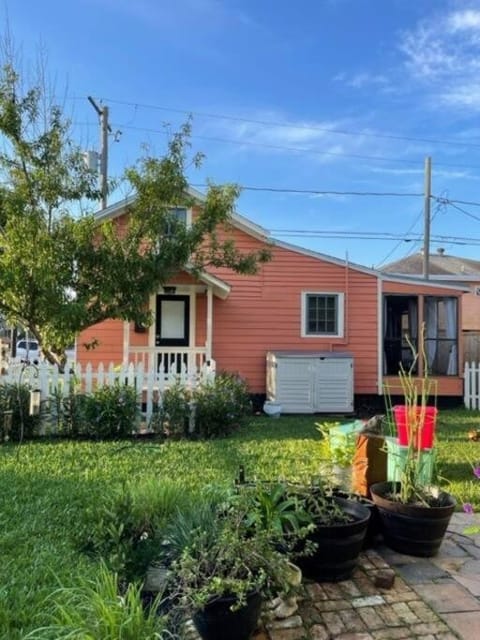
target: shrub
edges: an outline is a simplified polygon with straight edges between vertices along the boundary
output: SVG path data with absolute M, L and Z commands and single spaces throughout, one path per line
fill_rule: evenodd
M 249 397 L 247 384 L 243 379 L 236 375 L 228 373 L 219 373 L 213 382 L 201 385 L 193 392 L 193 398 L 196 404 L 195 415 L 195 431 L 201 438 L 213 438 L 227 435 L 243 424 L 246 418 L 251 412 L 251 403 Z
M 81 579 L 78 588 L 59 587 L 45 603 L 51 610 L 51 624 L 35 630 L 24 636 L 25 640 L 79 639 L 100 640 L 160 640 L 173 637 L 166 631 L 166 620 L 157 614 L 158 601 L 146 613 L 143 606 L 140 586 L 133 584 L 129 584 L 124 594 L 120 595 L 117 575 L 109 572 L 105 566 L 101 566 L 98 577 L 95 581 Z
M 185 437 L 188 433 L 188 426 L 191 409 L 190 408 L 190 403 L 192 396 L 191 392 L 188 388 L 177 381 L 174 385 L 168 388 L 163 391 L 161 401 L 156 418 L 156 423 L 163 434 L 169 437 Z
M 83 435 L 87 435 L 89 431 L 85 414 L 86 410 L 87 396 L 79 392 L 75 385 L 71 385 L 69 389 L 68 395 L 64 396 L 63 390 L 61 384 L 50 392 L 50 420 L 55 433 L 59 435 L 70 437 L 77 437 Z
M 128 582 L 144 578 L 149 565 L 160 553 L 163 530 L 173 513 L 194 501 L 181 485 L 171 482 L 150 480 L 133 484 L 127 484 L 105 498 L 103 503 L 95 505 L 89 512 L 88 522 L 83 532 L 77 533 L 83 550 L 101 557 L 111 571 L 118 573 L 122 581 Z
M 139 416 L 139 410 L 137 406 L 137 394 L 135 389 L 126 385 L 121 385 L 117 382 L 112 386 L 103 386 L 98 388 L 90 395 L 86 396 L 84 410 L 87 435 L 102 439 L 130 436 L 133 432 Z
M 19 441 L 21 437 L 22 427 L 22 419 L 23 421 L 23 438 L 30 438 L 38 434 L 40 422 L 40 416 L 33 416 L 29 415 L 30 400 L 30 387 L 25 384 L 4 384 L 0 385 L 0 430 L 4 440 L 6 436 L 12 440 Z M 12 421 L 10 434 L 4 433 L 4 412 L 12 410 Z

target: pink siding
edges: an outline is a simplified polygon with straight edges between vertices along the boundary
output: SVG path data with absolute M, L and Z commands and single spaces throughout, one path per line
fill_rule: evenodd
M 252 393 L 265 393 L 266 353 L 271 350 L 289 350 L 350 352 L 354 359 L 354 390 L 356 394 L 376 394 L 378 390 L 378 325 L 377 276 L 284 247 L 272 246 L 272 261 L 261 266 L 257 274 L 250 276 L 242 276 L 224 268 L 208 269 L 211 273 L 229 284 L 232 290 L 226 300 L 214 298 L 213 319 L 213 355 L 218 369 L 236 372 L 246 378 Z M 340 338 L 305 338 L 301 336 L 301 295 L 303 291 L 344 293 L 344 336 Z M 80 345 L 95 336 L 100 341 L 100 348 L 79 354 L 81 362 L 122 362 L 123 324 L 119 321 L 107 321 L 84 331 L 79 341 Z M 384 281 L 382 285 L 383 293 L 455 295 L 459 292 L 453 290 Z M 195 347 L 205 347 L 207 306 L 205 293 L 196 293 L 196 306 Z M 231 233 L 239 249 L 246 251 L 257 250 L 264 247 L 264 243 L 247 233 L 234 229 Z M 136 334 L 130 325 L 130 344 L 139 346 L 148 344 L 148 334 Z M 194 284 L 196 279 L 182 271 L 168 284 Z M 445 393 L 457 395 L 462 381 L 458 378 L 446 384 Z M 124 222 L 124 217 L 120 217 L 120 227 Z
M 115 364 L 121 364 L 123 361 L 123 322 L 119 320 L 108 320 L 92 326 L 88 329 L 82 332 L 78 340 L 78 361 L 82 364 L 90 362 L 96 367 L 101 362 L 108 365 L 111 361 Z M 94 339 L 98 341 L 98 347 L 93 349 L 87 350 L 84 345 Z
M 463 315 L 463 323 L 462 327 L 464 331 L 480 331 L 480 295 L 475 295 L 475 293 L 466 293 L 463 297 L 462 305 Z M 478 285 L 474 285 L 473 289 L 480 285 L 478 282 Z
M 270 350 L 347 351 L 354 355 L 355 393 L 376 393 L 377 369 L 376 349 L 377 335 L 376 277 L 280 247 L 272 247 L 272 260 L 261 268 L 258 274 L 251 276 L 232 275 L 223 270 L 216 270 L 214 274 L 228 281 L 232 288 L 230 296 L 225 300 L 215 300 L 213 356 L 217 363 L 217 368 L 238 372 L 247 379 L 252 392 L 265 392 L 266 352 Z M 345 333 L 343 338 L 301 338 L 301 295 L 302 291 L 336 292 L 345 293 Z M 245 250 L 260 249 L 261 243 L 245 233 L 236 231 L 235 238 L 238 247 Z

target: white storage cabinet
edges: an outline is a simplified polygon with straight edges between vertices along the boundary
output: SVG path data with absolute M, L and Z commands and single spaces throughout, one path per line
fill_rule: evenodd
M 270 351 L 267 355 L 266 391 L 268 400 L 281 404 L 283 413 L 351 413 L 354 408 L 353 370 L 353 355 L 343 352 L 324 352 Z

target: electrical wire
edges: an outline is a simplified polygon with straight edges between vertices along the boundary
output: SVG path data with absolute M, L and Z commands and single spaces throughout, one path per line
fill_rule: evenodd
M 387 262 L 387 261 L 395 252 L 405 241 L 405 238 L 413 229 L 417 224 L 421 218 L 423 214 L 423 208 L 416 217 L 414 221 L 405 233 L 405 237 L 404 238 L 399 240 L 383 259 L 382 261 L 377 264 L 375 268 L 378 269 Z
M 361 196 L 378 197 L 376 196 L 399 197 L 423 197 L 423 193 L 393 192 L 369 192 L 347 191 L 320 190 L 310 189 L 303 189 L 272 187 L 248 186 L 239 184 L 239 188 L 244 191 L 254 191 L 278 193 L 308 194 L 315 195 L 338 195 Z M 208 184 L 196 184 L 192 183 L 191 186 L 197 188 L 208 188 Z
M 386 156 L 374 156 L 359 154 L 353 154 L 296 147 L 257 142 L 250 140 L 244 140 L 192 134 L 190 138 L 209 142 L 227 144 L 233 144 L 239 146 L 249 146 L 270 149 L 280 151 L 286 151 L 297 154 L 309 154 L 341 158 L 350 158 L 360 160 L 374 161 L 398 164 L 405 164 L 419 166 L 424 159 L 412 160 L 388 157 Z M 111 126 L 123 130 L 129 130 L 155 134 L 166 134 L 165 130 L 129 125 L 125 123 L 115 123 Z M 468 169 L 480 170 L 480 165 L 470 165 L 451 163 L 437 162 L 436 166 L 444 167 Z M 72 123 L 78 126 L 93 126 L 97 127 L 99 123 L 94 123 L 86 121 Z
M 119 100 L 111 98 L 102 98 L 103 101 L 108 103 L 134 107 L 135 109 L 142 108 L 205 118 L 225 120 L 228 121 L 255 124 L 263 126 L 268 126 L 302 130 L 315 131 L 322 133 L 361 137 L 369 137 L 383 139 L 438 144 L 449 146 L 456 146 L 480 149 L 480 144 L 460 141 L 430 138 L 420 138 L 412 136 L 405 136 L 394 134 L 365 132 L 345 129 L 322 127 L 316 125 L 302 124 L 292 124 L 287 121 L 249 118 L 218 113 L 205 112 L 136 102 Z
M 480 221 L 480 217 L 467 211 L 461 207 L 460 207 L 456 204 L 453 203 L 453 201 L 446 200 L 444 204 L 451 206 L 465 215 L 477 221 Z
M 301 237 L 304 238 L 330 238 L 360 240 L 366 239 L 371 240 L 401 240 L 405 242 L 417 242 L 423 240 L 423 234 L 419 233 L 408 236 L 404 234 L 397 234 L 389 232 L 373 232 L 367 231 L 363 232 L 341 231 L 337 231 L 289 229 L 270 229 L 269 231 L 275 236 Z M 451 244 L 480 246 L 480 237 L 460 237 L 440 235 L 432 235 L 430 239 L 432 243 L 438 244 L 447 242 Z

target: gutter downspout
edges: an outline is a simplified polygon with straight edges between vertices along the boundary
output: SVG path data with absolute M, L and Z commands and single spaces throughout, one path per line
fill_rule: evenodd
M 383 323 L 385 320 L 383 317 L 383 282 L 380 275 L 377 278 L 377 391 L 379 396 L 383 395 L 383 347 L 384 349 L 383 340 Z
M 206 358 L 207 364 L 212 358 L 213 331 L 213 293 L 212 286 L 208 285 L 206 290 L 207 298 L 207 307 L 206 330 Z

